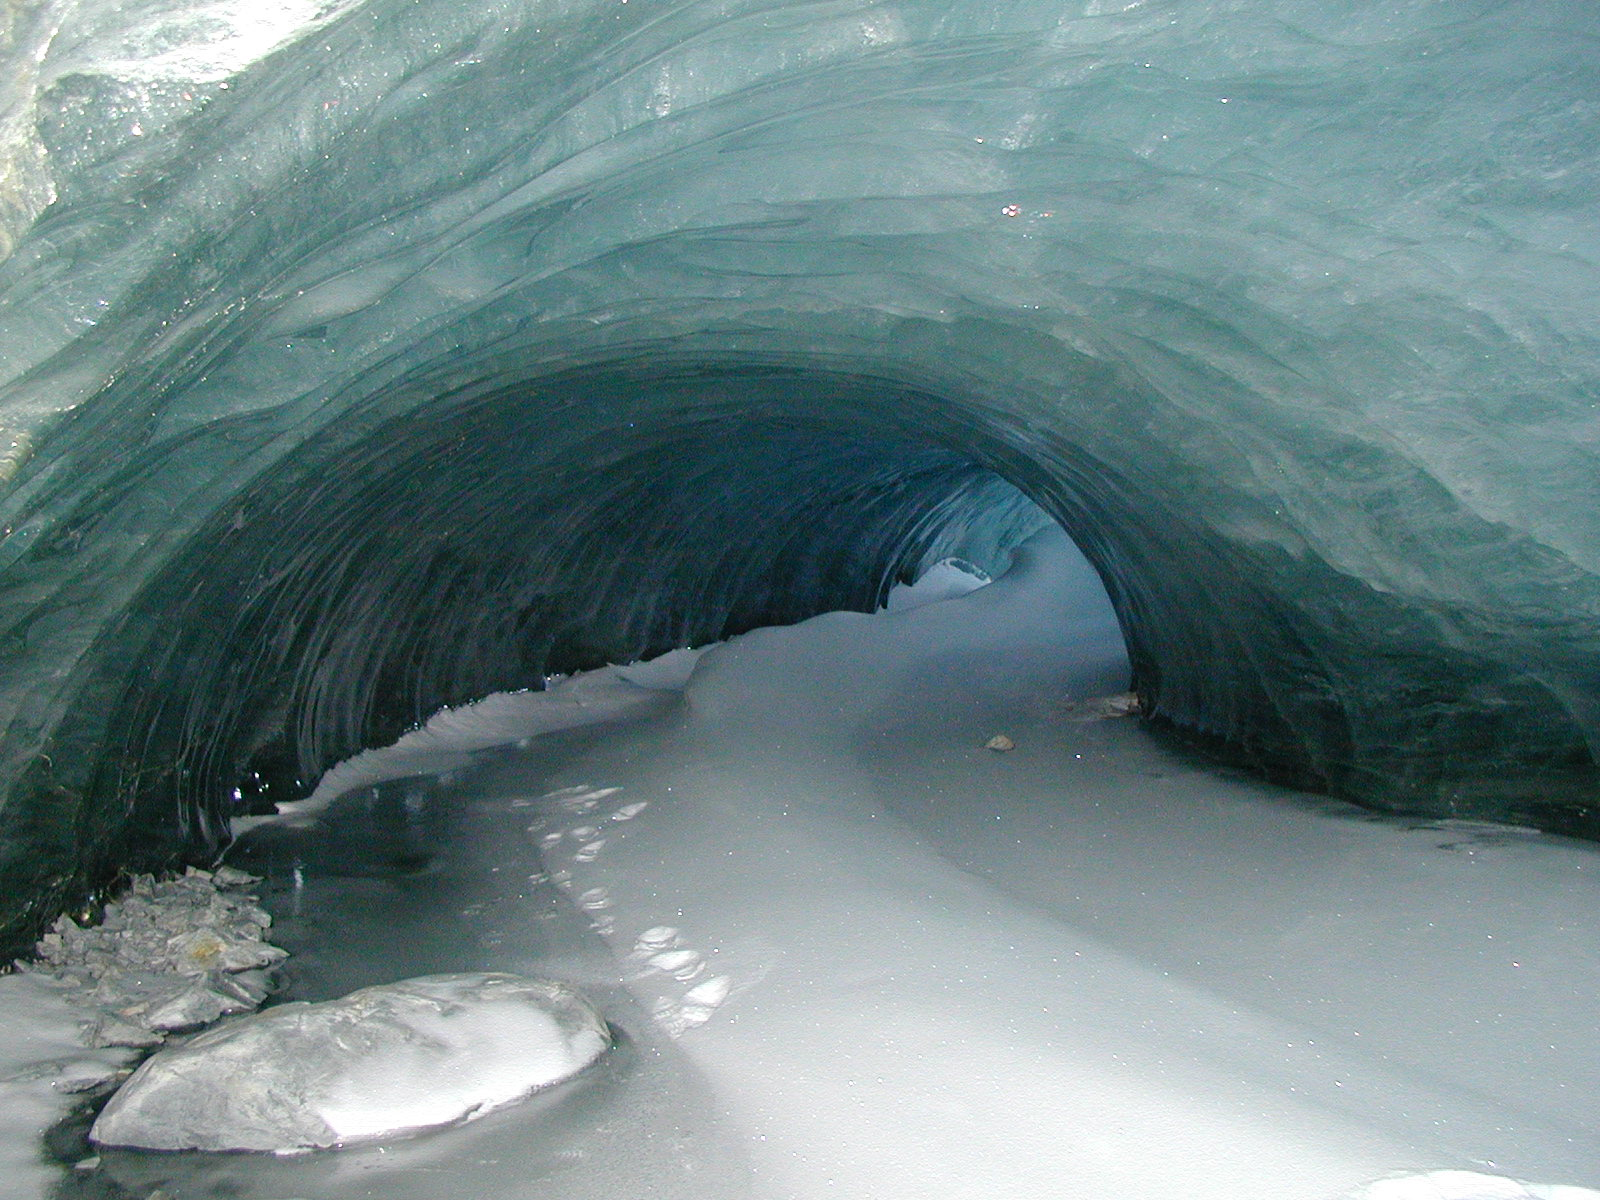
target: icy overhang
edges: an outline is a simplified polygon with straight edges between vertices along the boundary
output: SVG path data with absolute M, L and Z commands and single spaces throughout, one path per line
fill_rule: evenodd
M 1385 807 L 1516 819 L 1592 834 L 1600 708 L 1600 485 L 1596 481 L 1600 50 L 1586 3 L 1330 4 L 1323 0 L 1116 3 L 369 3 L 341 6 L 247 6 L 41 4 L 7 17 L 5 263 L 0 268 L 1 544 L 3 884 L 23 923 L 123 861 L 209 846 L 244 772 L 292 780 L 446 702 L 560 669 L 879 597 L 886 582 L 957 542 L 1000 551 L 1031 522 L 1012 485 L 1064 524 L 1100 570 L 1122 621 L 1139 688 L 1156 719 L 1279 776 Z

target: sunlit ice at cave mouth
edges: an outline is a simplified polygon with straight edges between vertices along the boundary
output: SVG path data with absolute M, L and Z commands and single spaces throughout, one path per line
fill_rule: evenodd
M 1596 1186 L 1590 898 L 1600 724 L 1594 484 L 1596 137 L 1592 13 L 1575 3 L 1230 3 L 449 5 L 370 2 L 320 6 L 32 5 L 6 28 L 0 263 L 0 923 L 18 954 L 65 912 L 88 917 L 134 873 L 234 858 L 259 870 L 289 959 L 280 1002 L 440 971 L 518 970 L 568 977 L 599 1000 L 619 1039 L 594 1071 L 459 1129 L 288 1161 L 107 1155 L 59 1179 L 34 1152 L 74 1030 L 4 1070 L 18 1175 L 43 1188 L 205 1195 L 486 1194 L 892 1195 L 1564 1196 L 1560 1184 Z

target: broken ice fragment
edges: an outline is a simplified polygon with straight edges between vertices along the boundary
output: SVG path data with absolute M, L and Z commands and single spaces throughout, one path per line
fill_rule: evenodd
M 176 1032 L 193 1029 L 212 1023 L 231 1011 L 240 1011 L 221 996 L 206 987 L 196 985 L 185 989 L 170 999 L 151 1006 L 140 1020 L 151 1029 L 160 1032 Z
M 604 1017 L 580 994 L 564 983 L 499 974 L 432 975 L 358 990 L 341 999 L 317 1004 L 293 1003 L 228 1023 L 149 1058 L 106 1106 L 90 1133 L 98 1145 L 165 1150 L 247 1150 L 285 1153 L 393 1137 L 473 1118 L 566 1079 L 586 1067 L 612 1043 Z
M 65 1063 L 52 1082 L 53 1089 L 59 1093 L 72 1095 L 92 1091 L 126 1074 L 128 1069 L 110 1062 L 93 1058 L 86 1058 Z
M 85 1039 L 88 1045 L 98 1048 L 111 1047 L 133 1047 L 140 1048 L 159 1044 L 162 1040 L 161 1035 L 139 1025 L 110 1016 L 92 1024 L 85 1032 Z
M 217 967 L 219 958 L 227 947 L 225 942 L 213 930 L 201 929 L 181 934 L 169 940 L 168 948 L 173 957 L 175 969 L 185 973 L 204 973 Z

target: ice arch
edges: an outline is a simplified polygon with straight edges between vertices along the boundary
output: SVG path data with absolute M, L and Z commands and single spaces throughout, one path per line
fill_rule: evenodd
M 46 0 L 4 18 L 2 364 L 0 872 L 7 930 L 21 930 L 123 860 L 204 845 L 241 769 L 306 769 L 477 685 L 527 681 L 546 668 L 874 597 L 897 571 L 955 542 L 1001 547 L 1028 522 L 1012 484 L 1068 527 L 1102 573 L 1124 626 L 1141 691 L 1155 717 L 1261 769 L 1384 807 L 1497 816 L 1592 834 L 1600 717 L 1600 492 L 1595 468 L 1600 55 L 1587 0 L 1364 3 L 1290 0 L 571 3 L 79 4 Z

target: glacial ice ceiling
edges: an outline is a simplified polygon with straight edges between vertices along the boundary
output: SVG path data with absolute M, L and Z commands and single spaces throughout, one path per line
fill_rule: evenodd
M 1037 521 L 1024 495 L 1065 526 L 1100 570 L 1123 624 L 1140 691 L 1157 721 L 1273 775 L 1385 808 L 1513 819 L 1593 835 L 1600 737 L 1600 29 L 1590 0 L 893 0 L 515 0 L 39 1 L 0 13 L 0 378 L 0 623 L 0 921 L 11 938 L 124 863 L 210 849 L 240 788 L 256 802 L 449 701 L 842 605 L 871 606 L 893 579 L 946 552 L 993 560 Z

